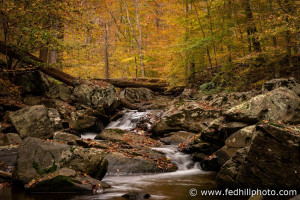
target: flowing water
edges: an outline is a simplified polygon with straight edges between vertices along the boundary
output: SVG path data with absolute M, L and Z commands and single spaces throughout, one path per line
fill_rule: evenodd
M 216 174 L 212 172 L 205 172 L 199 168 L 199 164 L 192 161 L 189 155 L 177 151 L 176 146 L 167 146 L 159 148 L 152 149 L 158 151 L 165 153 L 167 158 L 169 159 L 178 166 L 178 170 L 174 172 L 155 174 L 116 175 L 111 176 L 107 176 L 102 180 L 113 186 L 105 191 L 103 194 L 96 195 L 88 194 L 83 195 L 73 194 L 27 194 L 22 190 L 14 188 L 15 189 L 0 189 L 0 199 L 7 200 L 41 200 L 39 199 L 48 200 L 56 199 L 63 200 L 96 200 L 104 199 L 119 200 L 123 199 L 121 196 L 130 191 L 145 191 L 151 195 L 151 199 L 164 200 L 187 200 L 192 199 L 207 200 L 230 199 L 248 199 L 246 198 L 225 198 L 221 196 L 201 196 L 200 194 L 201 190 L 212 190 L 216 189 L 215 176 Z M 134 130 L 141 119 L 152 113 L 148 111 L 146 112 L 128 111 L 123 117 L 116 121 L 109 124 L 106 128 L 117 128 L 127 130 Z M 86 133 L 81 136 L 84 138 L 94 138 L 96 134 L 94 133 Z M 190 196 L 190 189 L 196 189 L 198 193 L 196 196 Z

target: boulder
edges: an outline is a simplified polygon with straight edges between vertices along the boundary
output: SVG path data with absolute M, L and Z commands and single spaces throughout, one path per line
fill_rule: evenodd
M 224 164 L 221 168 L 221 169 L 217 175 L 216 179 L 218 187 L 218 188 L 223 189 L 227 188 L 231 189 L 235 189 L 239 187 L 237 183 L 235 181 L 237 177 L 239 169 L 239 166 L 244 162 L 246 157 L 249 150 L 249 147 L 245 147 L 247 148 L 242 148 L 236 151 L 236 152 L 233 157 Z
M 101 155 L 100 150 L 90 149 L 84 149 L 80 147 L 75 147 L 64 144 L 57 143 L 49 141 L 44 141 L 36 138 L 28 137 L 22 143 L 19 148 L 18 152 L 18 156 L 15 168 L 13 172 L 13 179 L 19 181 L 23 183 L 29 183 L 33 179 L 56 171 L 57 170 L 65 167 L 70 168 L 76 171 L 80 171 L 86 173 L 95 178 L 100 179 L 105 175 L 107 168 L 107 162 Z
M 63 84 L 52 84 L 50 87 L 48 93 L 47 91 L 47 95 L 49 98 L 58 99 L 65 101 L 71 100 L 73 98 L 72 95 L 72 88 L 67 86 Z
M 92 178 L 90 176 L 77 173 L 73 170 L 68 168 L 62 168 L 52 173 L 45 175 L 38 179 L 33 179 L 32 181 L 25 185 L 25 188 L 27 192 L 34 193 L 54 193 L 52 192 L 59 193 L 77 193 L 88 192 L 92 193 L 92 189 L 95 187 L 101 186 L 102 185 L 100 181 Z
M 40 175 L 46 174 L 50 172 L 56 171 L 57 168 L 60 161 L 60 157 L 63 152 L 69 150 L 69 146 L 65 144 L 59 144 L 41 140 L 37 138 L 27 137 L 22 143 L 19 148 L 18 152 L 18 156 L 15 168 L 13 172 L 13 179 L 26 183 L 30 182 L 33 179 Z
M 100 140 L 106 140 L 117 141 L 121 141 L 123 137 L 123 135 L 125 132 L 124 130 L 116 129 L 106 129 L 104 130 L 99 134 L 95 137 L 95 139 Z
M 85 83 L 79 85 L 74 88 L 74 95 L 78 100 L 78 102 L 85 105 L 90 106 L 93 108 L 102 109 L 108 109 L 117 99 L 117 95 L 115 89 L 112 84 L 106 83 L 103 86 L 91 83 Z
M 234 133 L 228 138 L 227 138 L 225 142 L 225 146 L 224 146 L 213 154 L 212 158 L 203 160 L 200 164 L 203 170 L 212 171 L 219 171 L 222 165 L 223 165 L 231 158 L 232 158 L 237 151 L 238 150 L 242 148 L 247 147 L 251 145 L 251 143 L 257 134 L 256 131 L 256 126 L 254 125 L 242 129 Z
M 277 79 L 273 79 L 264 83 L 262 89 L 263 92 L 266 92 L 274 90 L 280 87 L 285 87 L 293 91 L 299 96 L 300 94 L 300 86 L 299 82 L 297 82 L 295 78 L 292 77 L 287 79 L 283 78 Z
M 80 137 L 77 136 L 72 134 L 59 131 L 54 133 L 53 138 L 54 142 L 61 142 L 66 143 L 70 145 L 72 145 L 76 144 L 76 140 L 80 140 Z
M 108 167 L 108 161 L 102 156 L 103 152 L 102 150 L 93 148 L 89 148 L 87 149 L 79 147 L 71 146 L 68 151 L 64 151 L 61 155 L 59 159 L 60 159 L 60 163 L 59 163 L 61 167 L 67 167 L 72 169 L 76 171 L 80 171 L 86 173 L 92 177 L 101 180 L 105 175 L 107 171 Z
M 3 163 L 0 166 L 0 170 L 6 172 L 12 172 L 13 168 L 14 169 L 16 162 L 18 153 L 17 155 L 17 152 L 19 147 L 16 145 L 11 145 L 9 146 L 1 146 L 0 149 L 0 163 Z
M 297 94 L 287 88 L 281 87 L 266 93 L 257 96 L 244 103 L 234 107 L 224 113 L 227 118 L 232 121 L 235 121 L 251 123 L 253 124 L 263 120 L 270 121 L 276 121 L 297 123 L 300 122 L 299 112 L 300 108 L 300 97 L 297 96 Z
M 178 132 L 173 132 L 169 133 L 167 137 L 161 138 L 163 139 L 159 140 L 167 145 L 179 145 L 179 144 L 184 142 L 188 140 L 194 136 L 196 135 L 196 134 L 189 132 L 184 131 L 180 131 Z
M 39 105 L 35 106 L 29 107 L 10 113 L 9 112 L 9 117 L 14 126 L 20 135 L 23 139 L 30 136 L 39 138 L 43 139 L 47 139 L 52 137 L 54 132 L 56 128 L 61 128 L 59 113 L 54 109 L 48 109 L 43 105 Z
M 21 137 L 18 134 L 14 133 L 9 133 L 5 134 L 1 133 L 0 136 L 0 146 L 12 145 L 16 145 L 21 143 L 22 141 Z
M 163 115 L 161 120 L 159 120 L 153 129 L 154 135 L 158 136 L 162 136 L 164 133 L 173 132 L 177 131 L 184 130 L 191 132 L 198 133 L 206 129 L 207 127 L 212 121 L 221 116 L 222 111 L 218 109 L 210 108 L 205 108 L 207 107 L 196 102 L 174 102 L 174 105 L 167 111 Z
M 89 132 L 87 131 L 97 132 L 101 131 L 103 127 L 101 123 L 100 122 L 96 117 L 92 116 L 78 116 L 74 119 L 68 120 L 69 122 L 69 127 L 75 130 L 75 131 L 82 132 Z
M 23 93 L 39 94 L 43 93 L 48 90 L 49 86 L 49 82 L 48 81 L 44 76 L 44 74 L 39 71 L 30 71 L 32 72 L 28 72 L 19 74 L 17 73 L 14 78 L 14 84 L 21 87 Z
M 153 134 L 151 135 L 156 136 L 164 136 L 164 134 L 172 132 L 179 131 L 181 130 L 181 127 L 178 126 L 172 127 L 167 124 L 167 118 L 163 118 L 156 123 L 155 124 L 152 129 Z
M 217 181 L 218 187 L 223 188 L 236 187 L 257 189 L 255 188 L 264 189 L 273 189 L 278 190 L 287 189 L 300 190 L 300 153 L 299 149 L 300 143 L 300 132 L 298 127 L 290 126 L 284 126 L 277 124 L 272 123 L 268 124 L 261 124 L 256 127 L 257 131 L 257 135 L 253 140 L 248 150 L 241 152 L 238 150 L 236 154 L 228 161 L 223 165 L 217 177 Z
M 153 93 L 150 89 L 144 88 L 124 88 L 120 93 L 119 97 L 122 98 L 123 98 L 132 103 L 136 103 L 146 101 L 150 101 L 154 98 L 154 94 Z
M 127 193 L 121 196 L 124 197 L 122 198 L 133 200 L 149 199 L 151 197 L 150 194 L 146 193 L 148 192 L 142 191 L 134 191 Z
M 35 96 L 29 95 L 25 97 L 24 96 L 23 101 L 24 103 L 29 106 L 41 105 L 45 105 L 48 108 L 55 108 L 55 106 L 54 102 L 50 99 L 40 96 Z
M 148 159 L 141 157 L 142 156 L 137 157 L 133 157 L 133 158 L 125 156 L 124 154 L 115 152 L 117 153 L 105 153 L 101 155 L 108 160 L 108 174 L 114 175 L 117 174 L 130 174 L 135 173 L 139 174 L 144 173 L 156 173 L 168 171 L 168 169 L 163 169 L 159 168 L 157 164 Z M 163 157 L 162 154 L 161 157 Z

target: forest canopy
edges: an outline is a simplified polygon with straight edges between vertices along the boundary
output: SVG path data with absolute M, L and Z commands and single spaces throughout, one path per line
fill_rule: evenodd
M 292 75 L 299 78 L 299 1 L 293 0 L 252 0 L 248 1 L 238 0 L 103 0 L 66 0 L 62 1 L 34 0 L 0 0 L 0 40 L 6 44 L 31 53 L 45 62 L 55 66 L 76 77 L 89 78 L 153 77 L 166 79 L 173 85 L 188 85 L 195 86 L 208 82 L 213 82 L 214 87 L 225 88 L 232 90 L 244 90 L 259 87 L 266 80 L 270 78 Z M 6 55 L 1 55 L 1 68 L 8 70 L 15 70 L 23 67 L 18 61 Z

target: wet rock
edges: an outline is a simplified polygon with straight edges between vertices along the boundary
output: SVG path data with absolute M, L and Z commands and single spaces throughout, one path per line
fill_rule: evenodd
M 285 87 L 293 91 L 299 96 L 300 94 L 300 85 L 296 80 L 296 79 L 292 77 L 288 79 L 280 78 L 282 79 L 273 79 L 264 83 L 262 89 L 263 92 L 266 92 L 274 90 L 281 87 Z
M 122 198 L 134 200 L 149 199 L 151 197 L 147 192 L 143 191 L 133 191 L 131 192 L 130 192 L 121 196 L 124 197 Z
M 136 103 L 144 101 L 150 101 L 154 98 L 154 94 L 153 93 L 150 89 L 144 88 L 124 88 L 120 93 L 119 97 L 122 98 L 123 98 L 132 103 Z
M 63 84 L 52 84 L 50 87 L 48 93 L 47 91 L 47 96 L 50 98 L 59 99 L 65 101 L 67 101 L 73 99 L 72 94 L 72 88 L 67 86 Z
M 90 131 L 94 132 L 98 132 L 102 130 L 102 126 L 96 117 L 92 116 L 79 116 L 78 118 L 77 116 L 75 120 L 69 120 L 69 127 L 75 130 L 75 131 L 82 132 L 86 132 Z
M 15 133 L 11 133 L 3 134 L 4 133 L 0 134 L 0 146 L 13 145 L 17 145 L 21 143 L 22 141 L 21 137 L 17 134 Z
M 278 124 L 261 124 L 256 127 L 257 131 L 257 134 L 248 150 L 241 153 L 240 150 L 228 161 L 223 165 L 217 177 L 217 183 L 219 188 L 226 188 L 236 186 L 241 188 L 278 189 L 291 189 L 300 190 L 299 174 L 300 168 L 300 153 L 299 149 L 300 139 L 300 132 L 298 127 L 277 125 Z
M 55 192 L 62 193 L 77 193 L 88 192 L 92 193 L 92 189 L 94 185 L 96 187 L 101 186 L 101 182 L 98 180 L 94 179 L 87 175 L 83 175 L 79 173 L 76 173 L 74 170 L 66 168 L 61 168 L 63 169 L 58 170 L 53 173 L 52 173 L 45 175 L 38 179 L 34 179 L 26 185 L 25 186 L 26 192 L 36 193 L 34 192 L 43 193 Z
M 300 106 L 300 98 L 292 91 L 286 88 L 282 87 L 271 91 L 264 94 L 259 95 L 244 103 L 232 108 L 225 112 L 225 116 L 232 121 L 237 121 L 251 123 L 256 123 L 262 120 L 273 121 L 291 122 L 296 123 L 300 122 L 299 112 Z
M 175 132 L 169 133 L 167 137 L 162 138 L 160 141 L 168 145 L 177 145 L 184 142 L 188 140 L 194 136 L 197 134 L 195 134 L 190 132 L 182 131 L 178 131 L 180 132 Z
M 99 134 L 95 137 L 95 139 L 100 140 L 106 140 L 117 141 L 121 141 L 125 132 L 124 130 L 118 129 L 106 129 L 104 130 Z
M 48 109 L 43 105 L 38 105 L 36 106 L 28 107 L 9 114 L 9 117 L 14 126 L 20 135 L 23 139 L 30 136 L 45 139 L 51 138 L 55 129 L 61 127 L 59 115 L 57 111 L 53 109 Z
M 218 160 L 217 156 L 214 155 L 214 156 L 209 157 L 200 162 L 201 169 L 207 171 L 219 171 L 221 167 L 218 162 Z
M 80 137 L 77 136 L 72 134 L 59 131 L 54 133 L 53 138 L 54 142 L 61 142 L 66 143 L 70 145 L 74 145 L 76 144 L 76 140 L 80 140 Z
M 130 174 L 151 173 L 155 173 L 164 172 L 168 170 L 159 168 L 157 164 L 148 159 L 146 159 L 142 157 L 132 157 L 134 158 L 126 157 L 124 154 L 120 153 L 106 153 L 102 154 L 102 156 L 107 159 L 109 164 L 107 173 L 112 175 L 119 174 Z M 163 154 L 159 156 L 163 157 Z
M 112 84 L 106 83 L 102 86 L 100 85 L 94 84 L 87 82 L 89 83 L 81 84 L 79 85 L 74 88 L 74 95 L 78 100 L 78 102 L 85 105 L 90 106 L 93 108 L 102 109 L 108 109 L 117 99 L 117 95 L 115 89 Z
M 64 144 L 57 143 L 49 141 L 45 141 L 35 138 L 27 137 L 20 146 L 18 152 L 18 156 L 15 168 L 13 172 L 13 179 L 17 181 L 21 181 L 23 183 L 27 183 L 36 178 L 56 171 L 57 170 L 65 167 L 70 168 L 76 171 L 80 171 L 98 179 L 102 179 L 106 172 L 107 168 L 107 162 L 101 155 L 101 151 L 92 148 L 90 149 L 84 149 L 79 147 L 71 146 Z

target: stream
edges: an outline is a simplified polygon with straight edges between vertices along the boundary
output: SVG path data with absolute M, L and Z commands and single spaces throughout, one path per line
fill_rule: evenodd
M 16 188 L 4 188 L 0 189 L 0 199 L 11 200 L 41 200 L 39 199 L 48 200 L 56 199 L 63 200 L 94 200 L 99 199 L 125 200 L 121 196 L 130 191 L 145 191 L 151 195 L 150 199 L 173 200 L 181 200 L 198 199 L 202 200 L 235 199 L 248 199 L 246 198 L 235 198 L 229 197 L 227 198 L 215 196 L 200 196 L 200 190 L 210 190 L 217 189 L 215 181 L 216 174 L 212 172 L 206 172 L 200 169 L 199 164 L 192 161 L 189 155 L 177 151 L 177 146 L 165 146 L 158 148 L 153 148 L 153 150 L 159 151 L 165 153 L 167 158 L 177 165 L 178 169 L 176 172 L 172 172 L 156 174 L 115 175 L 105 176 L 102 181 L 104 181 L 112 186 L 111 188 L 105 190 L 103 194 L 96 195 L 88 194 L 28 194 L 24 192 L 24 190 Z M 148 111 L 146 112 L 129 111 L 116 121 L 109 124 L 106 128 L 117 128 L 125 130 L 134 130 L 139 122 L 145 117 L 152 113 Z M 81 138 L 89 138 L 94 139 L 96 135 L 95 133 L 84 133 Z M 198 191 L 198 196 L 193 197 L 189 194 L 190 190 L 194 188 Z

